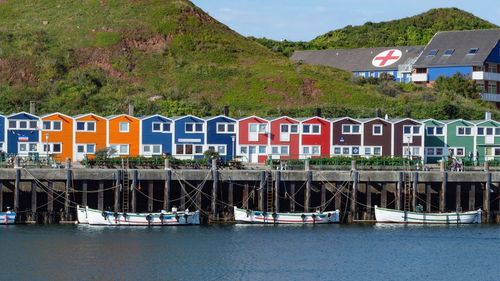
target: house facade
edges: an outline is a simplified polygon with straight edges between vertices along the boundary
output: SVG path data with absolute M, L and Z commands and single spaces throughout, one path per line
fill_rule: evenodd
M 500 160 L 500 122 L 493 120 L 484 120 L 482 121 L 472 121 L 475 125 L 475 132 L 476 136 L 475 138 L 476 152 L 479 156 L 479 163 L 483 163 L 485 161 L 496 160 Z
M 238 156 L 241 157 L 244 162 L 255 163 L 265 163 L 268 156 L 267 148 L 270 142 L 270 138 L 269 133 L 270 129 L 268 120 L 255 116 L 251 116 L 238 120 Z
M 139 156 L 140 150 L 140 138 L 141 124 L 140 119 L 134 117 L 126 114 L 121 114 L 108 117 L 107 146 L 113 150 L 114 152 L 113 156 L 118 157 L 130 157 Z
M 6 152 L 7 148 L 5 134 L 6 134 L 5 117 L 5 116 L 0 114 L 0 152 Z
M 74 128 L 74 119 L 67 115 L 60 113 L 53 113 L 47 115 L 41 116 L 42 124 L 41 138 L 42 144 L 42 152 L 52 155 L 53 159 L 57 162 L 61 163 L 68 159 L 73 160 Z
M 201 118 L 190 115 L 181 117 L 173 118 L 174 124 L 174 145 L 173 154 L 176 158 L 185 159 L 193 159 L 202 158 L 204 152 L 206 127 L 205 120 Z
M 270 141 L 270 155 L 272 159 L 299 159 L 300 139 L 300 123 L 298 120 L 285 116 L 270 120 L 270 128 L 270 133 L 269 137 Z
M 7 123 L 7 133 L 6 131 L 7 149 L 8 153 L 15 154 L 22 156 L 27 156 L 33 153 L 39 153 L 41 150 L 39 145 L 40 143 L 40 117 L 24 112 L 10 114 L 6 119 Z
M 206 138 L 206 150 L 210 150 L 218 153 L 222 160 L 226 163 L 234 158 L 236 150 L 237 132 L 237 120 L 224 115 L 220 115 L 214 117 L 206 118 L 206 125 L 207 129 L 205 138 Z
M 367 157 L 374 156 L 391 156 L 392 150 L 392 123 L 387 120 L 377 117 L 370 119 L 364 119 L 362 124 L 363 128 L 362 130 L 363 146 L 362 154 Z
M 356 120 L 349 117 L 345 117 L 341 118 L 336 118 L 331 121 L 331 133 L 332 143 L 330 152 L 332 156 L 361 156 L 363 143 L 362 142 L 363 127 L 361 121 Z
M 416 120 L 409 118 L 403 119 L 397 119 L 392 121 L 393 125 L 393 143 L 392 147 L 393 151 L 392 156 L 414 157 L 422 159 L 424 158 L 424 127 L 422 123 Z
M 445 159 L 448 155 L 448 149 L 446 145 L 446 138 L 447 132 L 445 123 L 434 119 L 428 119 L 422 121 L 425 127 L 425 137 L 424 144 L 425 142 L 424 153 L 424 163 L 436 163 L 440 160 Z
M 460 119 L 449 121 L 446 124 L 446 144 L 448 152 L 447 155 L 451 157 L 467 157 L 471 156 L 474 158 L 476 157 L 475 140 L 475 125 L 471 122 Z M 485 157 L 482 154 L 481 157 Z
M 140 154 L 147 157 L 151 156 L 172 155 L 173 153 L 172 147 L 173 143 L 173 122 L 171 119 L 161 115 L 154 115 L 141 118 L 141 145 Z
M 96 151 L 102 150 L 108 148 L 107 139 L 107 134 L 108 130 L 107 119 L 92 113 L 74 116 L 74 123 L 75 121 L 74 129 L 75 141 L 74 146 L 73 157 L 76 161 L 80 161 L 87 157 L 88 158 L 94 158 Z
M 331 138 L 332 138 L 330 131 L 331 129 L 331 122 L 326 119 L 317 116 L 309 118 L 302 119 L 300 125 L 300 148 L 299 152 L 301 157 L 305 158 L 322 157 L 329 157 L 330 155 Z

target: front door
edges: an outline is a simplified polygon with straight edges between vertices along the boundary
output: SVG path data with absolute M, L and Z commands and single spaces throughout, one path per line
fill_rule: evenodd
M 286 142 L 290 141 L 290 133 L 289 129 L 290 127 L 286 124 L 282 124 L 280 130 L 280 141 L 282 141 Z
M 252 163 L 258 163 L 258 159 L 257 146 L 249 146 L 249 162 Z
M 80 161 L 84 159 L 86 154 L 86 145 L 80 144 L 78 144 L 76 148 L 77 148 L 76 159 L 76 161 Z

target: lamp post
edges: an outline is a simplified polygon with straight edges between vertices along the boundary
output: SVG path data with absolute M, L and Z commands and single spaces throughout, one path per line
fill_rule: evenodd
M 46 159 L 48 165 L 49 157 L 49 144 L 48 142 L 49 138 L 49 134 L 47 131 L 45 134 L 46 148 L 45 146 L 46 154 Z
M 231 136 L 232 144 L 232 154 L 231 152 L 232 159 L 230 160 L 234 160 L 235 156 L 235 136 L 233 136 L 235 135 Z

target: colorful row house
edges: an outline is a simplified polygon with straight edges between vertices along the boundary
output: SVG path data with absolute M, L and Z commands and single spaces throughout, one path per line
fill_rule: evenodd
M 220 157 L 226 162 L 232 160 L 235 156 L 236 152 L 237 120 L 224 115 L 214 116 L 216 117 L 205 118 L 206 126 L 205 134 L 206 144 L 205 151 L 207 150 L 217 152 Z
M 5 116 L 0 114 L 0 152 L 4 152 L 3 153 L 6 151 L 5 140 L 6 129 L 5 122 Z
M 166 117 L 161 115 L 155 114 L 157 115 L 146 116 L 141 118 L 141 150 L 140 154 L 144 156 L 149 156 L 172 155 L 173 131 L 173 123 L 172 119 Z
M 173 157 L 181 159 L 199 159 L 203 157 L 204 150 L 206 129 L 205 120 L 201 118 L 190 115 L 173 118 L 174 122 L 174 146 Z
M 88 158 L 93 158 L 96 152 L 107 148 L 108 146 L 107 142 L 108 128 L 107 119 L 92 113 L 79 115 L 74 117 L 75 144 L 73 149 L 73 159 L 80 161 L 87 157 Z

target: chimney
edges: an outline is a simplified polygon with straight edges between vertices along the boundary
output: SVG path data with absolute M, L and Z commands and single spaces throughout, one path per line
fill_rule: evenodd
M 321 112 L 322 114 L 321 109 L 322 108 L 316 108 L 315 111 L 315 116 L 320 117 L 321 117 Z
M 411 118 L 411 113 L 412 113 L 410 109 L 406 109 L 405 113 L 405 117 L 407 118 Z
M 486 121 L 490 121 L 492 119 L 492 115 L 491 112 L 485 112 L 485 119 Z
M 384 119 L 387 120 L 389 120 L 389 118 L 388 114 L 385 114 L 385 115 Z
M 36 113 L 36 102 L 34 101 L 30 101 L 30 106 L 29 113 L 35 115 Z
M 381 111 L 378 107 L 375 111 L 375 117 L 380 118 L 381 116 Z
M 229 116 L 229 106 L 227 105 L 226 104 L 223 108 L 223 115 L 225 116 Z
M 133 116 L 134 116 L 134 106 L 131 104 L 129 104 L 128 107 L 128 115 Z

